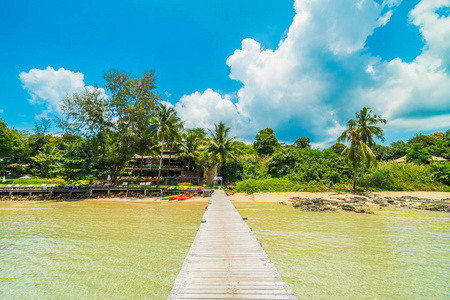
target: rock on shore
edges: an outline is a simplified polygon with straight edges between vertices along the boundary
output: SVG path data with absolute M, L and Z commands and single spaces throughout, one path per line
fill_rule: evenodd
M 381 197 L 371 193 L 364 193 L 354 192 L 355 196 L 349 197 L 330 197 L 329 199 L 317 198 L 312 199 L 310 198 L 292 197 L 290 200 L 294 208 L 298 208 L 307 211 L 313 211 L 320 212 L 342 210 L 358 213 L 375 214 L 370 208 L 377 207 L 381 209 L 388 206 L 397 207 L 404 207 L 412 209 L 426 210 L 435 211 L 450 212 L 450 198 L 437 200 L 433 200 L 411 196 L 390 197 L 388 196 Z

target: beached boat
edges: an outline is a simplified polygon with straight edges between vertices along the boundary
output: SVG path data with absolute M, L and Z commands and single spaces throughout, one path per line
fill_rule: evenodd
M 172 196 L 167 200 L 172 201 L 180 201 L 188 199 L 192 197 L 194 195 L 175 195 L 177 196 Z

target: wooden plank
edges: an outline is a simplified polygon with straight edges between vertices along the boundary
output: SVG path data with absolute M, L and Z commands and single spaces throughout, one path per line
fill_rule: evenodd
M 297 299 L 288 285 L 284 282 L 248 226 L 223 191 L 219 190 L 214 193 L 203 217 L 205 222 L 201 224 L 197 234 L 174 284 L 169 299 L 279 299 Z

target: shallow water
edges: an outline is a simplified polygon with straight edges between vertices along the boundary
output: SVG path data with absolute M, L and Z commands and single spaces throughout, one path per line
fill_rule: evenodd
M 0 202 L 0 299 L 144 299 L 166 299 L 199 226 L 204 210 L 205 203 L 176 203 L 80 201 L 76 202 Z M 236 203 L 238 210 L 252 228 L 279 272 L 300 299 L 450 299 L 450 214 L 435 212 L 400 209 L 381 210 L 375 215 L 348 213 L 315 213 L 298 211 L 287 205 L 264 203 Z
M 0 299 L 119 299 L 162 299 L 167 298 L 185 257 L 198 229 L 205 205 L 201 203 L 166 203 L 108 202 L 79 201 L 81 202 L 0 202 Z
M 343 212 L 335 213 L 313 213 L 294 209 L 289 205 L 267 204 L 235 203 L 242 217 L 248 217 L 248 223 L 283 278 L 290 286 L 299 299 L 450 299 L 450 214 L 446 213 L 393 208 L 376 211 L 376 215 L 359 214 Z

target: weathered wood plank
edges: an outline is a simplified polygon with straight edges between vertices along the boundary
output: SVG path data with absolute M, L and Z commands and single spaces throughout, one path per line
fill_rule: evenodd
M 198 232 L 174 284 L 168 299 L 297 299 L 290 288 L 282 279 L 252 232 L 223 191 L 219 190 L 214 193 L 206 210 L 203 218 L 206 222 L 201 224 Z

